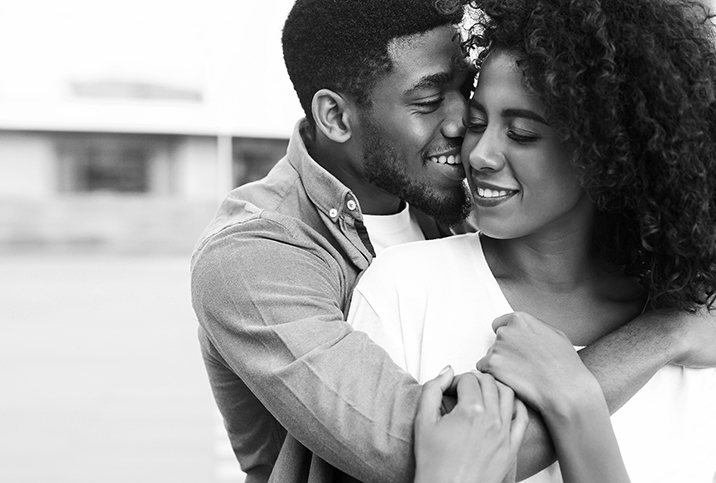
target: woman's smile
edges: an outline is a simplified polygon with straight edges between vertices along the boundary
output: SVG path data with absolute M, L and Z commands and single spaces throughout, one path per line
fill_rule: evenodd
M 474 183 L 475 189 L 473 193 L 473 200 L 478 206 L 486 208 L 493 207 L 503 203 L 519 193 L 519 190 L 487 184 L 476 181 Z

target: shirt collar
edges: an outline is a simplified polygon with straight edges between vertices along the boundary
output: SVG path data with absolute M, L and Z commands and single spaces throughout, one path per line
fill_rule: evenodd
M 313 159 L 308 152 L 304 139 L 301 132 L 308 129 L 308 121 L 304 118 L 296 124 L 287 149 L 288 159 L 298 173 L 305 187 L 306 192 L 314 205 L 334 222 L 339 218 L 344 211 L 349 211 L 353 217 L 362 218 L 358 204 L 357 199 L 349 189 L 330 173 Z

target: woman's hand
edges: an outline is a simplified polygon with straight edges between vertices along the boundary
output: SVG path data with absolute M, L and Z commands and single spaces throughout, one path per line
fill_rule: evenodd
M 516 312 L 496 318 L 492 325 L 496 333 L 496 340 L 488 352 L 477 364 L 478 370 L 488 373 L 514 390 L 518 397 L 547 417 L 551 411 L 558 410 L 563 405 L 573 403 L 578 404 L 575 398 L 603 397 L 599 383 L 584 365 L 571 343 L 563 333 L 529 314 L 522 312 Z
M 564 483 L 628 483 L 629 479 L 612 429 L 607 405 L 598 382 L 584 365 L 568 339 L 563 333 L 528 314 L 518 312 L 500 317 L 494 321 L 493 328 L 496 333 L 496 342 L 477 365 L 478 369 L 491 373 L 495 378 L 511 387 L 517 395 L 541 413 L 553 438 Z
M 514 469 L 515 459 L 528 422 L 527 412 L 523 403 L 515 398 L 513 391 L 490 376 L 476 371 L 453 378 L 453 370 L 448 367 L 436 378 L 424 384 L 415 423 L 416 483 L 438 482 L 465 483 L 500 483 Z M 442 416 L 440 410 L 443 393 L 449 390 L 457 392 L 457 404 L 450 412 Z

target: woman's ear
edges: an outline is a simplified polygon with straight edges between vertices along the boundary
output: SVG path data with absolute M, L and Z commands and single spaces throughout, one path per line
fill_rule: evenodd
M 312 113 L 317 127 L 323 134 L 334 142 L 343 143 L 347 142 L 352 136 L 351 127 L 351 114 L 352 107 L 351 103 L 342 96 L 328 89 L 321 89 L 315 93 L 312 102 Z

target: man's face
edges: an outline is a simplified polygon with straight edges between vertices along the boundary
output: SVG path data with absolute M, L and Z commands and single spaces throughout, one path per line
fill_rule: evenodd
M 395 39 L 388 48 L 395 67 L 393 71 L 377 83 L 371 95 L 372 106 L 361 111 L 361 123 L 365 178 L 372 184 L 404 200 L 447 225 L 452 225 L 462 220 L 470 207 L 463 182 L 465 174 L 460 157 L 467 103 L 463 90 L 469 74 L 464 67 L 458 41 L 454 40 L 455 30 L 449 26 L 443 26 L 422 34 Z

